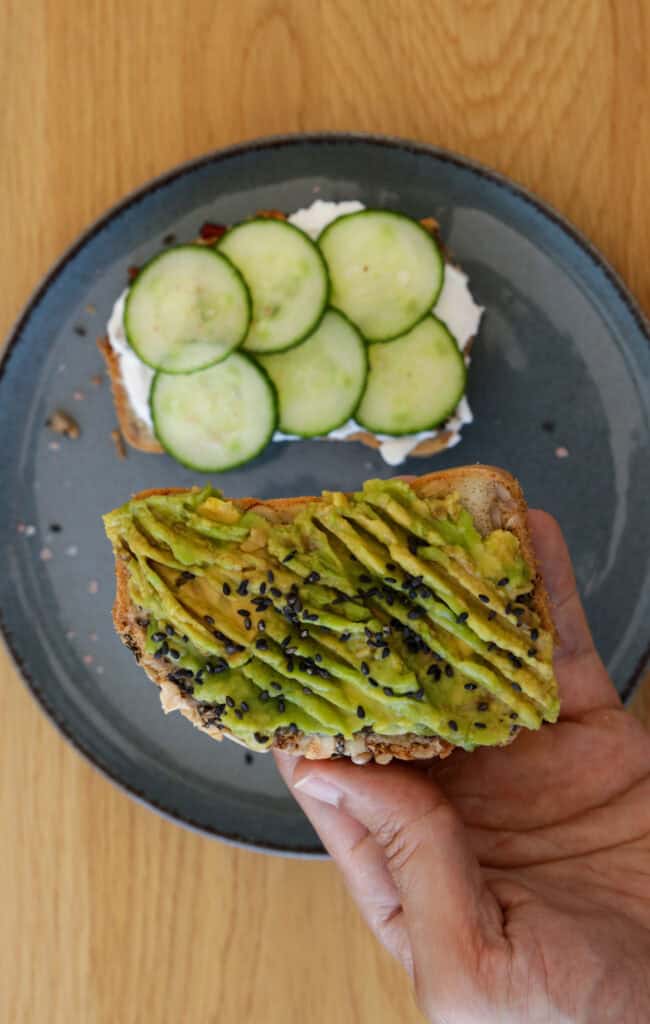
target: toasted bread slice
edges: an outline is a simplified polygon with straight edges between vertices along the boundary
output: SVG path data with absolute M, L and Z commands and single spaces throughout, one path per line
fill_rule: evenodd
M 530 607 L 537 615 L 542 629 L 555 635 L 547 593 L 538 569 L 527 523 L 527 507 L 519 483 L 506 471 L 493 467 L 477 465 L 471 467 L 452 469 L 408 479 L 410 485 L 420 497 L 443 497 L 453 490 L 458 494 L 464 507 L 471 513 L 477 529 L 484 536 L 496 529 L 508 530 L 517 537 L 522 555 L 530 567 L 533 587 L 530 597 Z M 447 756 L 455 746 L 441 737 L 415 734 L 387 735 L 362 730 L 349 740 L 329 735 L 310 735 L 300 732 L 278 729 L 273 736 L 273 746 L 314 760 L 347 755 L 360 764 L 373 760 L 381 765 L 393 759 L 412 760 Z M 145 651 L 146 623 L 142 611 L 131 603 L 128 585 L 129 576 L 128 557 L 116 555 L 116 596 L 113 611 L 115 629 L 147 674 L 160 688 L 161 703 L 165 712 L 178 710 L 196 726 L 218 741 L 224 736 L 239 742 L 222 723 L 217 726 L 203 706 L 168 678 L 168 668 Z M 238 500 L 234 503 L 243 511 L 254 508 L 256 512 L 275 522 L 291 522 L 301 508 L 314 499 L 307 497 L 261 501 L 251 498 Z M 153 494 L 182 493 L 182 488 L 142 491 L 135 498 L 145 498 Z
M 130 403 L 123 379 L 119 357 L 110 344 L 108 336 L 98 338 L 97 344 L 105 362 L 111 385 L 115 408 L 121 433 L 130 446 L 141 451 L 160 454 L 164 451 L 148 424 L 137 416 Z M 448 447 L 454 436 L 454 432 L 443 427 L 433 437 L 425 438 L 410 452 L 408 456 L 426 457 L 437 453 Z M 361 429 L 343 439 L 347 441 L 358 442 L 377 450 L 382 443 L 376 435 Z M 440 237 L 438 222 L 432 217 L 421 219 L 420 223 L 435 239 L 446 260 L 450 260 Z M 207 225 L 214 230 L 203 231 L 195 240 L 196 244 L 207 245 L 214 244 L 221 234 L 221 227 L 217 225 Z M 284 220 L 287 216 L 278 210 L 262 210 L 256 216 Z M 473 342 L 471 338 L 463 350 L 469 355 Z

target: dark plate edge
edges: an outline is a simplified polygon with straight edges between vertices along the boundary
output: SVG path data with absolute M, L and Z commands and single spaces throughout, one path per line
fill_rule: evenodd
M 0 380 L 4 374 L 13 352 L 33 312 L 70 260 L 106 225 L 117 215 L 169 183 L 206 165 L 256 151 L 304 145 L 334 145 L 338 142 L 374 145 L 390 149 L 400 149 L 412 154 L 429 156 L 480 176 L 524 201 L 558 226 L 605 275 L 650 345 L 650 323 L 618 273 L 592 243 L 555 208 L 518 183 L 474 160 L 454 153 L 444 148 L 395 136 L 356 132 L 317 132 L 266 136 L 221 148 L 179 164 L 133 190 L 97 218 L 64 251 L 32 292 L 10 329 L 0 357 Z M 166 809 L 117 776 L 76 738 L 62 716 L 55 712 L 37 683 L 30 677 L 14 644 L 0 607 L 0 633 L 17 670 L 40 707 L 71 745 L 108 779 L 135 799 L 169 820 L 241 848 L 297 858 L 322 859 L 327 857 L 320 847 L 307 847 L 291 850 L 265 841 L 253 842 L 235 834 L 224 833 Z M 629 700 L 650 661 L 650 641 L 621 694 L 623 702 Z

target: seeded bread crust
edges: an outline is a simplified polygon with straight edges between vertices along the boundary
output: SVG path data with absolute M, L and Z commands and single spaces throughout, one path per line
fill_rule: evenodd
M 478 529 L 484 535 L 497 528 L 507 529 L 517 535 L 523 555 L 530 567 L 534 583 L 530 605 L 538 615 L 543 628 L 555 634 L 548 596 L 538 568 L 527 524 L 527 507 L 520 485 L 508 472 L 495 467 L 475 465 L 405 479 L 420 497 L 441 497 L 453 490 L 458 492 L 464 505 L 471 513 Z M 440 738 L 408 734 L 392 736 L 362 730 L 351 740 L 329 736 L 276 730 L 272 746 L 313 760 L 347 756 L 359 765 L 372 761 L 387 765 L 393 758 L 409 761 L 449 756 L 455 746 Z M 131 604 L 128 588 L 128 558 L 116 556 L 116 594 L 112 617 L 117 632 L 151 680 L 159 686 L 162 707 L 166 714 L 177 709 L 197 727 L 215 739 L 221 740 L 224 736 L 243 745 L 225 726 L 210 722 L 209 706 L 203 706 L 167 678 L 168 668 L 145 652 L 146 628 L 142 610 Z M 251 498 L 239 499 L 234 502 L 244 511 L 252 508 L 272 521 L 287 522 L 292 520 L 301 508 L 315 499 L 310 496 L 262 501 Z M 136 499 L 156 494 L 182 493 L 183 488 L 148 489 L 135 495 Z
M 147 424 L 136 415 L 129 401 L 122 377 L 119 357 L 110 344 L 107 336 L 98 339 L 97 345 L 105 361 L 111 385 L 115 408 L 121 433 L 130 446 L 148 453 L 162 454 L 164 450 Z M 408 456 L 427 457 L 437 453 L 447 448 L 454 437 L 454 431 L 443 429 L 434 437 L 422 439 Z M 376 435 L 363 429 L 343 439 L 349 442 L 358 442 L 377 450 L 382 443 Z M 432 216 L 419 221 L 423 227 L 433 235 L 443 255 L 447 256 L 446 249 L 440 238 L 438 223 Z M 276 210 L 259 210 L 256 216 L 282 220 L 286 219 L 286 215 Z M 199 244 L 213 244 L 214 238 L 210 237 L 204 238 L 199 236 L 195 241 Z M 474 338 L 466 344 L 465 352 L 469 355 Z

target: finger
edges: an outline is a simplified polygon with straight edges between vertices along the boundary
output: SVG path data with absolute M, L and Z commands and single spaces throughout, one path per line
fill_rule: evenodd
M 303 759 L 274 750 L 276 765 L 285 782 L 318 833 L 326 848 L 340 868 L 347 886 L 368 925 L 389 952 L 412 974 L 412 953 L 404 922 L 400 899 L 394 882 L 390 875 L 382 852 L 364 825 L 328 802 L 313 798 L 293 787 L 294 772 Z
M 348 882 L 354 882 L 367 866 L 376 863 L 376 850 L 380 851 L 399 898 L 410 943 L 416 979 L 430 966 L 430 950 L 436 949 L 437 984 L 442 994 L 445 977 L 473 976 L 483 944 L 502 941 L 501 915 L 493 895 L 483 888 L 479 867 L 470 849 L 461 821 L 440 790 L 422 775 L 405 771 L 402 766 L 365 766 L 360 769 L 342 762 L 302 762 L 294 769 L 293 791 L 333 806 L 365 828 L 374 842 L 358 842 L 352 848 L 342 849 L 327 829 L 338 824 L 331 818 L 319 820 L 319 829 Z M 356 885 L 355 896 L 365 899 L 365 889 Z
M 553 517 L 540 510 L 531 510 L 528 517 L 531 536 L 542 575 L 548 591 L 553 619 L 558 633 L 559 643 L 554 659 L 562 703 L 562 717 L 575 717 L 597 707 L 612 707 L 620 705 L 620 700 L 596 650 L 579 595 L 570 556 L 559 525 Z

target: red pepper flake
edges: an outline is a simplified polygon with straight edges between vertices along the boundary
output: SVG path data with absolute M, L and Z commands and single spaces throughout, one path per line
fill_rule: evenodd
M 569 457 L 569 451 L 565 446 L 556 447 L 555 454 L 558 459 L 563 459 Z
M 128 272 L 127 270 L 128 279 L 131 284 L 137 277 L 140 271 L 140 267 L 133 265 L 128 267 Z
M 221 238 L 225 234 L 227 229 L 225 225 L 207 221 L 203 223 L 200 229 L 200 237 L 205 241 L 213 242 Z

